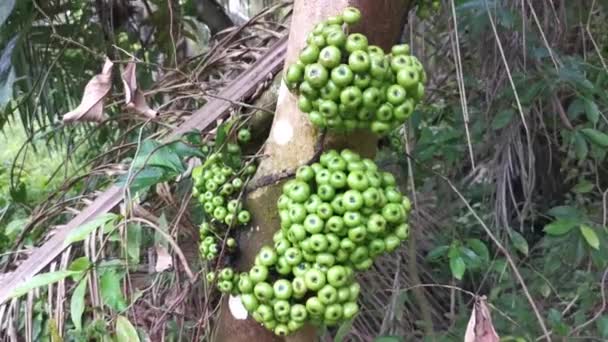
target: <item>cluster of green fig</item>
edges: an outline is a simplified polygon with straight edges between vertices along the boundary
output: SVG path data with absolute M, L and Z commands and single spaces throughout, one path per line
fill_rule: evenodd
M 216 258 L 220 250 L 218 234 L 230 227 L 249 223 L 251 216 L 249 212 L 242 208 L 240 195 L 243 187 L 245 178 L 256 172 L 256 166 L 252 164 L 246 165 L 242 163 L 236 167 L 232 167 L 226 164 L 221 152 L 213 152 L 206 160 L 204 164 L 194 168 L 192 173 L 193 183 L 193 196 L 198 199 L 205 213 L 206 218 L 199 227 L 201 245 L 198 249 L 203 260 L 211 260 Z M 233 155 L 240 157 L 241 149 L 237 143 L 226 143 L 225 152 L 228 156 Z M 238 143 L 247 143 L 251 137 L 250 131 L 244 128 L 238 131 L 237 137 Z M 236 248 L 236 241 L 232 238 L 228 238 L 225 245 L 230 249 Z
M 418 0 L 416 6 L 417 4 L 416 12 L 418 17 L 422 19 L 426 19 L 430 17 L 431 13 L 438 12 L 441 6 L 441 2 L 438 0 Z
M 357 8 L 349 7 L 340 15 L 330 17 L 324 22 L 317 24 L 307 38 L 307 44 L 300 53 L 298 61 L 287 68 L 284 79 L 288 87 L 298 94 L 298 106 L 301 111 L 308 114 L 310 120 L 316 127 L 324 127 L 339 132 L 349 132 L 356 128 L 371 129 L 375 134 L 383 135 L 402 124 L 411 116 L 418 101 L 423 97 L 426 75 L 423 67 L 419 60 L 410 54 L 410 48 L 407 44 L 395 45 L 387 55 L 380 46 L 370 45 L 366 36 L 360 33 L 345 33 L 345 29 L 359 21 L 362 15 Z
M 319 325 L 333 326 L 356 315 L 359 309 L 357 303 L 360 287 L 354 276 L 356 271 L 366 270 L 372 265 L 374 258 L 386 252 L 392 252 L 408 237 L 409 231 L 407 220 L 411 206 L 409 200 L 396 187 L 396 181 L 392 174 L 380 171 L 374 162 L 347 149 L 340 152 L 331 150 L 321 155 L 320 162 L 299 167 L 294 180 L 287 181 L 277 203 L 282 228 L 273 236 L 274 246 L 263 246 L 255 258 L 255 264 L 248 272 L 237 274 L 229 267 L 220 271 L 218 286 L 221 291 L 240 295 L 241 302 L 254 319 L 276 334 L 283 336 L 296 331 L 307 321 Z

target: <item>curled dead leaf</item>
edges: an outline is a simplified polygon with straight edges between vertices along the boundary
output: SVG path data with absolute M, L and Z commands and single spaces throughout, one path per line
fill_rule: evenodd
M 157 111 L 150 108 L 146 101 L 144 94 L 137 86 L 136 73 L 136 63 L 132 61 L 127 64 L 121 76 L 123 83 L 125 95 L 125 101 L 127 109 L 135 113 L 143 115 L 150 118 L 153 118 L 157 116 Z
M 106 57 L 106 59 L 101 73 L 96 75 L 89 81 L 85 87 L 82 99 L 80 105 L 75 109 L 67 113 L 63 117 L 63 122 L 101 122 L 107 119 L 107 115 L 103 112 L 104 108 L 104 100 L 111 90 L 111 76 L 113 65 L 112 61 Z
M 499 338 L 493 326 L 490 311 L 487 305 L 485 296 L 477 297 L 467 327 L 464 338 L 464 342 L 499 342 Z
M 157 255 L 155 269 L 156 272 L 162 272 L 168 269 L 170 269 L 173 265 L 173 261 L 171 256 L 168 252 L 166 248 L 163 246 L 156 246 L 156 253 Z

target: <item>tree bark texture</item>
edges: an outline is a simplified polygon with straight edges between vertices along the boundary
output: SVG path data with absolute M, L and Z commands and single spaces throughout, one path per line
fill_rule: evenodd
M 241 233 L 239 239 L 240 254 L 235 268 L 239 271 L 247 271 L 252 265 L 256 254 L 264 244 L 272 245 L 272 236 L 280 225 L 276 205 L 276 201 L 281 193 L 282 182 L 285 175 L 293 174 L 299 166 L 310 162 L 318 153 L 320 149 L 349 148 L 371 158 L 376 152 L 377 137 L 368 131 L 361 131 L 346 135 L 334 135 L 328 134 L 323 138 L 319 131 L 310 123 L 306 115 L 297 108 L 297 95 L 291 94 L 283 82 L 279 90 L 276 112 L 267 142 L 264 155 L 252 184 L 262 180 L 282 180 L 273 184 L 254 189 L 247 195 L 247 205 L 253 216 L 253 223 L 250 229 Z M 306 43 L 306 37 L 316 24 L 325 20 L 328 16 L 340 14 L 345 7 L 352 6 L 359 8 L 363 15 L 361 23 L 353 28 L 353 32 L 360 32 L 368 36 L 370 44 L 378 45 L 387 50 L 399 39 L 411 1 L 407 0 L 295 0 L 287 51 L 285 67 L 297 60 L 299 53 Z M 315 329 L 308 325 L 298 332 L 283 339 L 279 338 L 256 322 L 250 317 L 244 320 L 238 320 L 232 315 L 225 299 L 222 305 L 219 322 L 216 327 L 215 342 L 254 342 L 275 341 L 304 342 L 314 341 L 316 337 Z

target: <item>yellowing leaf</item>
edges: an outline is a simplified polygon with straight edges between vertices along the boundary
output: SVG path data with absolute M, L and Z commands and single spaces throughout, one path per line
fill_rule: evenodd
M 585 225 L 581 225 L 580 228 L 581 233 L 587 243 L 593 248 L 597 250 L 599 250 L 600 242 L 598 237 L 595 231 L 590 227 Z

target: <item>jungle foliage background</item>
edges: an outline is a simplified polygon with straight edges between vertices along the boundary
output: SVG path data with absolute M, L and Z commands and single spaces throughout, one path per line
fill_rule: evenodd
M 440 11 L 423 20 L 411 11 L 402 38 L 425 65 L 429 79 L 426 98 L 408 123 L 380 142 L 376 161 L 399 175 L 400 185 L 415 202 L 411 241 L 396 254 L 380 260 L 363 278 L 365 289 L 360 318 L 335 330 L 322 332 L 327 340 L 370 340 L 384 336 L 386 341 L 433 339 L 444 341 L 461 340 L 476 296 L 486 295 L 495 328 L 504 341 L 571 340 L 608 340 L 607 282 L 608 274 L 608 162 L 608 68 L 606 64 L 608 1 L 444 0 Z M 113 0 L 0 1 L 0 269 L 8 273 L 103 189 L 124 179 L 131 169 L 145 164 L 155 149 L 163 153 L 132 184 L 139 194 L 128 201 L 144 219 L 122 221 L 109 214 L 96 223 L 100 238 L 75 237 L 76 244 L 49 271 L 68 270 L 61 279 L 45 279 L 0 308 L 0 340 L 73 341 L 120 339 L 124 334 L 157 340 L 198 340 L 210 337 L 219 297 L 199 276 L 193 285 L 185 285 L 183 269 L 169 261 L 177 250 L 168 247 L 164 233 L 175 239 L 197 275 L 202 273 L 196 245 L 197 209 L 189 200 L 188 161 L 201 156 L 193 139 L 164 148 L 159 138 L 206 102 L 202 93 L 214 93 L 262 55 L 276 38 L 287 33 L 289 5 L 278 1 Z M 121 66 L 133 58 L 137 61 L 137 80 L 159 117 L 152 119 L 124 113 L 121 87 L 114 87 L 105 108 L 108 118 L 101 123 L 63 123 L 60 118 L 79 104 L 85 83 L 100 70 L 105 55 Z M 260 115 L 254 106 L 242 106 L 231 115 Z M 89 286 L 73 286 L 73 278 L 90 276 Z M 260 106 L 273 109 L 272 86 L 268 98 Z M 224 39 L 245 24 L 238 39 Z

